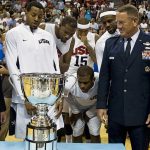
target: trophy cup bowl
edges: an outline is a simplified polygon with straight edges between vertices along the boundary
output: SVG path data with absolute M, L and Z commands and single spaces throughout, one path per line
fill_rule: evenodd
M 37 104 L 44 103 L 49 105 L 53 105 L 60 97 L 62 93 L 64 84 L 64 75 L 62 74 L 50 74 L 32 73 L 25 73 L 20 75 L 21 86 L 24 96 L 26 99 L 28 101 L 33 104 Z
M 28 124 L 26 130 L 26 145 L 25 149 L 28 150 L 56 150 L 57 148 L 56 143 L 57 145 L 57 132 L 56 125 L 53 121 L 47 114 L 48 110 L 48 106 L 50 106 L 54 105 L 57 100 L 61 97 L 63 90 L 65 80 L 64 79 L 64 75 L 62 74 L 55 74 L 35 73 L 25 73 L 20 75 L 21 88 L 25 98 L 28 102 L 35 106 L 36 106 L 37 110 L 36 115 L 32 116 L 31 120 Z

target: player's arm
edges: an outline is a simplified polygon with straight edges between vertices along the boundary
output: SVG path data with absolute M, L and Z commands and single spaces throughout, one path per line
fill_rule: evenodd
M 23 101 L 24 99 L 23 94 L 21 88 L 20 81 L 18 80 L 20 73 L 19 69 L 17 65 L 17 60 L 19 59 L 18 56 L 18 52 L 16 39 L 19 38 L 17 35 L 10 31 L 9 33 L 9 30 L 6 34 L 5 43 L 5 54 L 6 62 L 8 69 L 9 72 L 12 78 L 13 82 L 13 83 L 15 86 L 17 93 L 21 98 Z
M 61 73 L 65 73 L 69 68 L 72 54 L 73 53 L 73 49 L 75 41 L 75 40 L 73 37 L 72 39 L 69 50 L 67 53 L 61 56 L 59 61 L 60 67 L 60 69 Z
M 81 39 L 82 43 L 83 42 L 87 49 L 89 53 L 89 55 L 95 64 L 96 62 L 97 64 L 96 58 L 95 49 L 92 48 L 87 39 L 87 37 L 82 36 Z
M 41 23 L 39 26 L 39 28 L 43 29 L 44 31 L 45 29 L 46 24 L 45 23 Z

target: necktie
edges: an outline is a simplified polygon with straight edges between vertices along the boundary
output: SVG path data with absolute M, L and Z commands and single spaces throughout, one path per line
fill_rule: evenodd
M 130 55 L 131 45 L 131 40 L 133 39 L 129 38 L 127 40 L 127 45 L 125 51 L 125 57 L 126 61 L 127 61 Z

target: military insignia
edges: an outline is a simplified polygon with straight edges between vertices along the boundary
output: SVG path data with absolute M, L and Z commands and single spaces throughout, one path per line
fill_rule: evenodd
M 142 59 L 145 60 L 150 60 L 150 50 L 144 50 L 142 53 Z
M 142 44 L 146 45 L 144 46 L 150 46 L 150 42 L 147 42 Z
M 145 47 L 145 49 L 150 50 L 150 47 Z
M 150 72 L 150 67 L 148 66 L 145 67 L 145 72 Z

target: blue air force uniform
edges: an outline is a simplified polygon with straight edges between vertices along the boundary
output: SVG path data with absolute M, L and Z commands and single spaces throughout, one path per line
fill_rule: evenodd
M 149 113 L 150 113 L 150 36 L 140 31 L 127 62 L 125 59 L 124 48 L 124 39 L 119 36 L 110 38 L 106 42 L 102 64 L 99 80 L 98 95 L 97 105 L 97 109 L 104 109 L 108 108 L 108 127 L 109 125 L 109 121 L 112 121 L 124 127 L 129 127 L 146 126 L 145 123 Z

